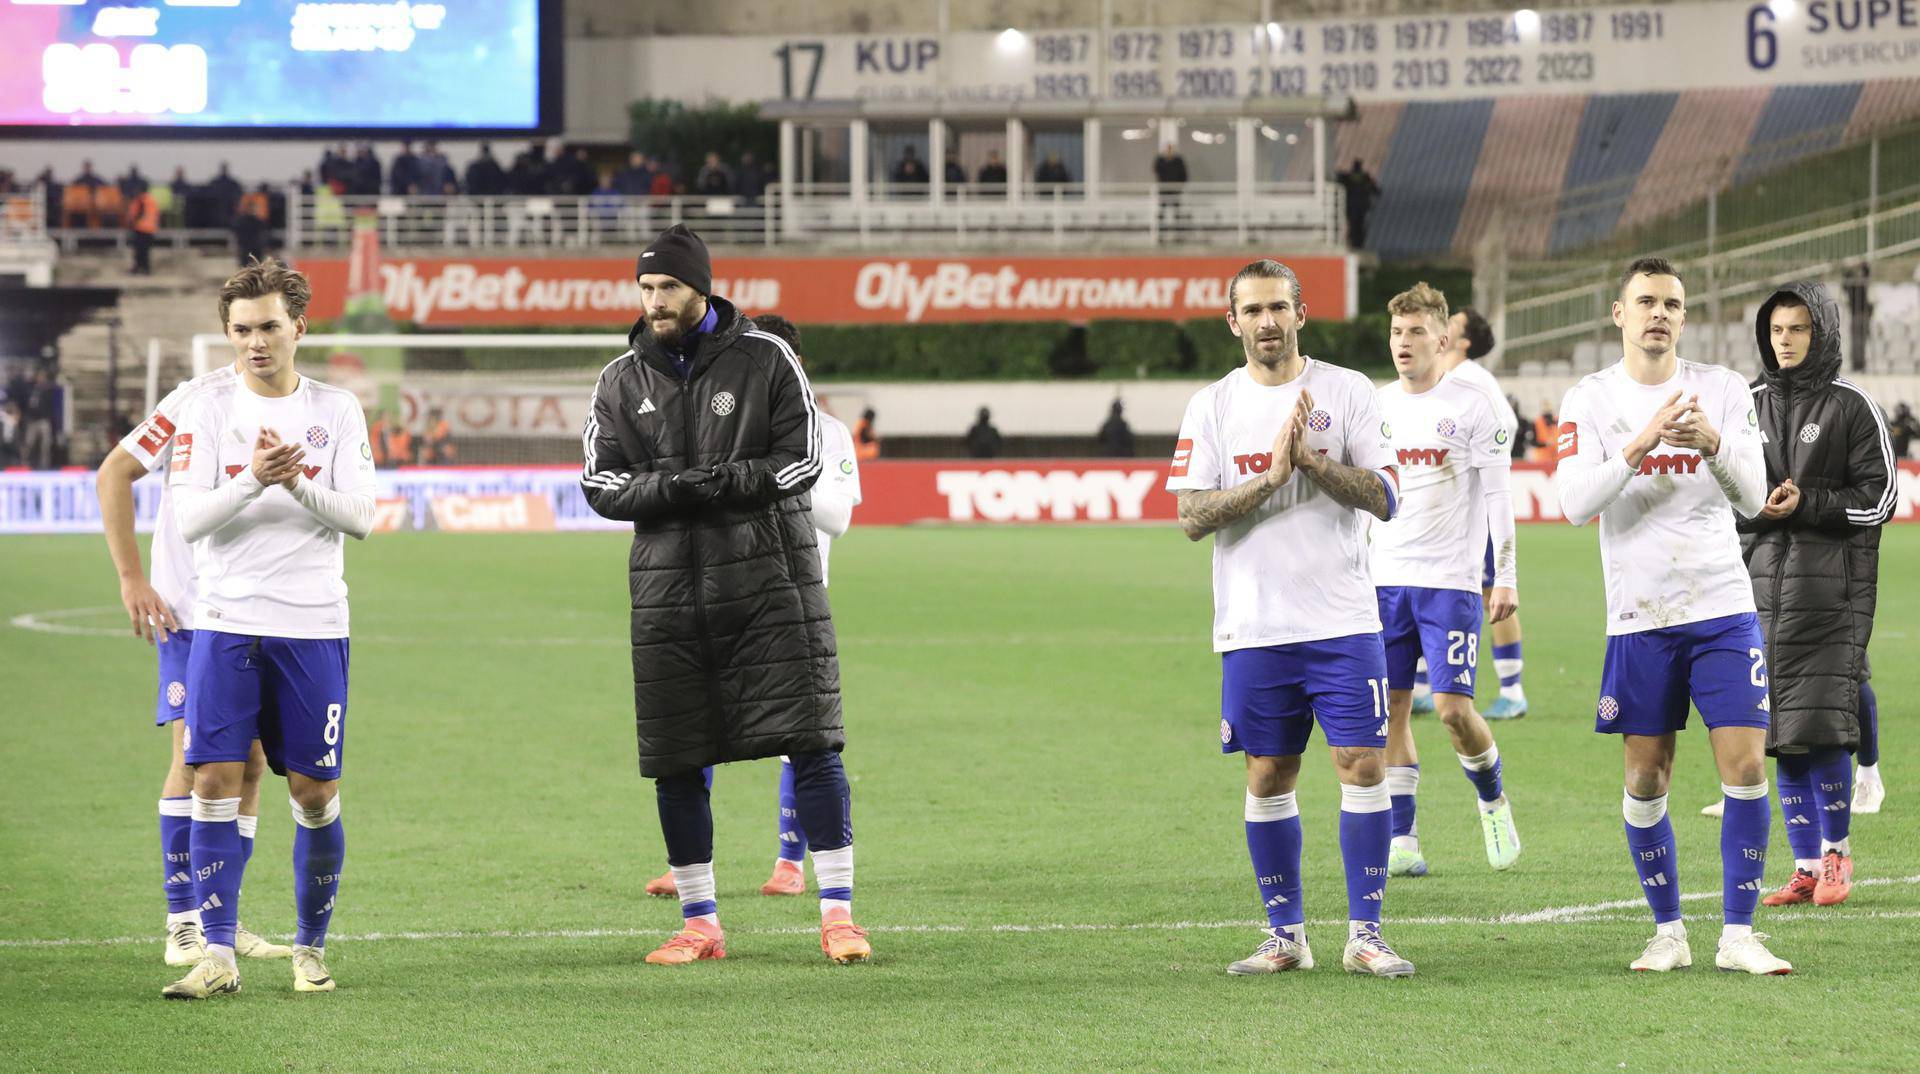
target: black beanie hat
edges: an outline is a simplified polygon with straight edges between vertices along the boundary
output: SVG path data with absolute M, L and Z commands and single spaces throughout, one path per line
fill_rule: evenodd
M 710 295 L 712 288 L 712 272 L 709 252 L 704 242 L 684 224 L 675 224 L 662 232 L 637 261 L 636 277 L 649 273 L 666 274 L 678 279 L 704 296 Z

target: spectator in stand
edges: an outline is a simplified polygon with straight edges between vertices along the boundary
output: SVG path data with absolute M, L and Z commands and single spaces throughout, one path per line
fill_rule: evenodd
M 421 190 L 420 183 L 420 159 L 414 152 L 411 140 L 402 140 L 399 152 L 393 159 L 388 168 L 388 193 L 401 195 L 417 193 Z
M 1007 170 L 998 150 L 990 150 L 986 161 L 978 171 L 976 181 L 981 186 L 995 189 L 1004 188 L 1008 179 Z
M 965 435 L 965 443 L 969 456 L 973 458 L 994 458 L 1000 455 L 1003 443 L 1001 433 L 991 424 L 989 407 L 980 407 L 976 421 Z
M 347 193 L 360 196 L 371 196 L 381 194 L 383 171 L 381 165 L 374 153 L 370 144 L 362 143 L 357 149 L 348 178 Z
M 47 368 L 42 366 L 35 370 L 21 402 L 23 426 L 20 451 L 26 466 L 36 470 L 47 470 L 53 467 L 55 426 L 60 404 L 58 391 Z
M 1187 165 L 1174 142 L 1170 141 L 1163 145 L 1153 164 L 1155 180 L 1159 187 L 1158 195 L 1160 226 L 1164 228 L 1177 223 L 1182 189 L 1188 178 Z
M 267 184 L 261 182 L 254 191 L 241 198 L 234 215 L 232 225 L 239 266 L 243 268 L 255 262 L 264 260 L 267 254 L 269 222 L 271 209 L 270 194 Z
M 1897 461 L 1910 459 L 1910 448 L 1914 440 L 1920 437 L 1920 419 L 1917 419 L 1908 403 L 1901 402 L 1896 407 L 1889 426 Z
M 553 194 L 565 196 L 588 196 L 595 190 L 597 185 L 597 172 L 591 162 L 588 149 L 583 146 L 561 154 L 554 165 L 550 186 Z
M 1036 170 L 1035 181 L 1044 188 L 1050 187 L 1056 189 L 1060 185 L 1069 184 L 1073 181 L 1058 153 L 1049 153 L 1046 158 Z
M 506 173 L 493 154 L 490 143 L 480 142 L 475 158 L 467 164 L 464 176 L 464 188 L 467 193 L 476 196 L 495 196 L 503 194 L 508 190 L 508 181 Z
M 723 162 L 718 152 L 710 151 L 705 155 L 705 163 L 696 175 L 695 188 L 699 194 L 709 196 L 722 196 L 734 193 L 734 177 Z
M 457 451 L 451 433 L 451 427 L 442 410 L 436 407 L 429 411 L 422 446 L 422 464 L 432 466 L 451 466 L 456 464 Z
M 626 200 L 617 187 L 614 174 L 610 169 L 601 171 L 599 184 L 588 199 L 588 211 L 595 227 L 599 229 L 611 229 L 617 226 Z
M 337 181 L 343 187 L 349 184 L 353 165 L 348 145 L 343 142 L 336 147 L 330 147 L 324 150 L 318 168 L 318 175 L 321 182 L 331 185 Z
M 1533 421 L 1534 458 L 1536 462 L 1550 464 L 1555 461 L 1556 447 L 1558 440 L 1558 422 L 1550 401 L 1543 401 L 1540 413 Z
M 1122 400 L 1115 399 L 1111 406 L 1109 415 L 1097 434 L 1101 452 L 1104 457 L 1129 458 L 1135 456 L 1136 450 L 1134 434 L 1124 416 Z
M 245 192 L 243 187 L 230 173 L 228 165 L 224 160 L 219 166 L 216 176 L 205 185 L 203 192 L 209 201 L 216 220 L 230 223 L 238 210 L 239 204 Z
M 124 202 L 130 203 L 137 195 L 147 190 L 150 184 L 146 177 L 142 175 L 137 164 L 129 166 L 128 172 L 118 180 L 118 186 Z
M 395 467 L 414 465 L 415 461 L 415 444 L 412 432 L 401 422 L 396 420 L 388 423 L 386 437 L 386 453 L 388 464 Z
M 1361 160 L 1356 158 L 1347 172 L 1336 173 L 1336 181 L 1346 192 L 1345 214 L 1348 226 L 1348 238 L 1350 249 L 1362 249 L 1365 244 L 1367 221 L 1374 203 L 1382 191 L 1375 180 L 1365 169 Z
M 391 424 L 385 411 L 375 411 L 368 428 L 368 442 L 376 468 L 384 469 L 389 466 L 387 448 Z
M 676 191 L 676 184 L 671 170 L 662 162 L 653 176 L 651 194 L 656 199 L 671 197 Z
M 967 179 L 965 169 L 961 164 L 957 150 L 949 149 L 946 153 L 943 169 L 943 182 L 951 188 L 957 189 L 966 185 Z
M 929 175 L 923 162 L 918 158 L 915 146 L 910 143 L 903 147 L 900 158 L 896 163 L 891 174 L 892 181 L 897 184 L 906 185 L 910 184 L 923 185 L 929 182 Z
M 70 228 L 97 228 L 101 226 L 101 217 L 98 193 L 106 183 L 93 171 L 91 160 L 83 160 L 81 171 L 72 181 L 65 184 L 61 190 L 60 205 L 61 225 Z
M 856 458 L 863 462 L 878 458 L 881 453 L 881 442 L 876 430 L 876 411 L 869 406 L 863 410 L 854 432 Z
M 161 223 L 162 207 L 153 190 L 143 187 L 133 198 L 127 208 L 126 221 L 133 249 L 133 259 L 130 272 L 135 275 L 151 275 L 151 250 Z
M 524 196 L 537 195 L 546 193 L 548 165 L 544 144 L 536 140 L 514 158 L 507 176 L 509 193 Z
M 0 470 L 21 465 L 20 443 L 23 423 L 22 412 L 18 403 L 10 398 L 0 404 Z
M 742 153 L 735 177 L 735 188 L 737 193 L 750 202 L 756 202 L 761 199 L 768 184 L 768 178 L 766 172 L 759 164 L 751 150 Z
M 1516 431 L 1510 450 L 1512 461 L 1523 461 L 1527 456 L 1527 452 L 1534 443 L 1533 426 L 1529 423 L 1521 423 Z M 1510 409 L 1517 415 L 1520 410 L 1520 402 L 1517 397 L 1509 394 L 1506 398 Z
M 418 163 L 419 178 L 417 183 L 422 193 L 444 194 L 450 184 L 455 186 L 457 192 L 458 178 L 450 162 L 435 142 L 429 141 L 424 144 Z
M 655 173 L 644 153 L 636 150 L 630 153 L 628 166 L 615 177 L 615 188 L 621 195 L 630 197 L 644 196 L 650 193 Z

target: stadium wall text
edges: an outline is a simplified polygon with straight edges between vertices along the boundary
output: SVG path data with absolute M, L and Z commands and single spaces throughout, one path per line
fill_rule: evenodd
M 800 324 L 903 324 L 1026 321 L 1081 321 L 1093 319 L 1181 320 L 1224 313 L 1228 280 L 1248 261 L 1242 257 L 1060 258 L 1037 257 L 893 259 L 889 258 L 723 258 L 713 291 L 750 313 L 779 312 Z M 389 317 L 398 324 L 431 327 L 518 326 L 629 327 L 641 305 L 631 257 L 580 259 L 386 259 L 380 267 L 383 296 Z M 1346 256 L 1293 257 L 1275 253 L 1295 269 L 1310 306 L 1347 318 L 1355 314 L 1354 262 Z M 321 322 L 341 317 L 348 288 L 348 261 L 303 258 L 298 261 L 313 283 L 315 298 L 308 315 Z
M 1711 88 L 1830 83 L 1910 76 L 1920 63 L 1920 9 L 1910 0 L 1776 0 L 1764 2 L 1697 2 L 1348 19 L 1126 28 L 952 33 L 786 36 L 658 36 L 611 42 L 604 60 L 630 72 L 626 94 L 606 93 L 607 99 L 716 97 L 733 101 L 957 98 L 984 101 L 1101 99 L 1138 101 L 1157 110 L 1164 99 L 1211 100 L 1337 96 L 1371 101 L 1424 101 L 1576 93 L 1643 93 Z
M 1156 460 L 1038 460 L 900 461 L 875 460 L 860 467 L 864 500 L 855 513 L 856 526 L 951 522 L 986 523 L 1167 523 L 1175 519 L 1175 497 L 1164 490 L 1165 466 Z M 436 530 L 461 532 L 621 530 L 628 526 L 595 516 L 580 493 L 576 467 L 498 469 L 473 468 L 407 469 L 381 472 L 377 530 Z M 95 533 L 101 526 L 92 472 L 72 470 L 52 472 L 0 471 L 0 533 Z M 1512 485 L 1518 521 L 1551 522 L 1561 519 L 1547 466 L 1523 462 L 1515 465 Z M 1920 519 L 1920 463 L 1903 462 L 1894 521 L 1908 524 Z M 149 530 L 159 502 L 159 482 L 146 479 L 135 486 L 137 525 Z

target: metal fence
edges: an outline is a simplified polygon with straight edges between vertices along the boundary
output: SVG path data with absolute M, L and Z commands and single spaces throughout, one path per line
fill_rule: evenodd
M 355 218 L 370 213 L 378 220 L 383 247 L 559 250 L 641 244 L 669 225 L 686 222 L 715 244 L 870 248 L 920 240 L 948 246 L 987 245 L 1077 250 L 1163 244 L 1240 245 L 1259 240 L 1331 247 L 1341 241 L 1341 190 L 1329 183 L 1319 191 L 1310 183 L 1257 183 L 1244 198 L 1233 184 L 1027 184 L 1011 196 L 1005 187 L 956 187 L 936 201 L 924 188 L 877 185 L 859 193 L 844 184 L 808 184 L 784 200 L 774 188 L 762 199 L 690 196 L 344 196 L 288 190 L 286 244 L 294 251 L 347 247 Z

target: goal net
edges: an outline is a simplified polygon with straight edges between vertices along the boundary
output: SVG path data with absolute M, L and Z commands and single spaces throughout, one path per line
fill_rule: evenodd
M 418 465 L 509 466 L 579 465 L 581 434 L 594 385 L 603 366 L 627 349 L 626 337 L 614 334 L 315 334 L 303 338 L 295 363 L 302 375 L 355 392 L 365 409 L 370 429 L 385 428 L 388 443 L 375 445 L 386 467 Z M 200 334 L 191 339 L 192 371 L 197 376 L 233 359 L 230 344 L 219 334 Z M 427 450 L 430 434 L 443 421 L 452 452 L 431 458 Z

